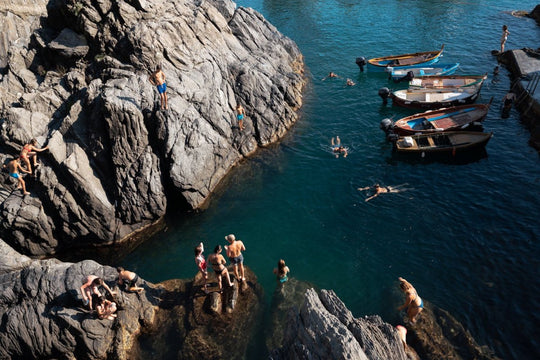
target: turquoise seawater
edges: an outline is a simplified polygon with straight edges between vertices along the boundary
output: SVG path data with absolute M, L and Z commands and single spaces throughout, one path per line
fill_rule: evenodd
M 280 257 L 285 259 L 294 277 L 336 292 L 357 317 L 376 313 L 395 325 L 400 319 L 395 309 L 403 301 L 397 287 L 398 275 L 412 281 L 421 297 L 451 312 L 480 343 L 490 346 L 503 359 L 540 359 L 540 276 L 539 213 L 540 162 L 538 153 L 528 145 L 529 134 L 515 109 L 506 120 L 500 117 L 500 101 L 510 87 L 509 73 L 503 68 L 495 79 L 491 73 L 497 63 L 490 50 L 499 48 L 502 24 L 509 26 L 507 49 L 540 46 L 540 28 L 532 19 L 512 17 L 510 10 L 532 10 L 538 1 L 501 0 L 497 1 L 387 0 L 374 1 L 332 0 L 271 0 L 265 1 L 237 1 L 238 6 L 253 7 L 298 45 L 305 58 L 309 80 L 299 121 L 281 143 L 268 147 L 235 168 L 203 212 L 187 215 L 170 215 L 168 229 L 149 240 L 119 262 L 153 283 L 172 278 L 192 278 L 196 272 L 192 248 L 200 241 L 205 242 L 207 255 L 216 244 L 225 244 L 224 236 L 233 232 L 246 243 L 245 262 L 256 273 L 269 301 L 276 284 L 272 271 Z M 354 59 L 437 49 L 445 43 L 443 62 L 461 62 L 459 73 L 489 73 L 479 102 L 495 101 L 483 126 L 495 134 L 486 149 L 486 156 L 465 164 L 402 161 L 393 156 L 378 123 L 385 117 L 399 118 L 412 112 L 383 104 L 377 93 L 382 86 L 394 87 L 383 75 L 359 71 Z M 366 194 L 356 189 L 378 183 L 389 185 L 407 184 L 408 191 L 396 194 L 384 194 L 366 204 Z M 336 159 L 329 151 L 330 137 L 338 135 L 350 149 L 349 157 Z M 253 358 L 264 358 L 264 348 L 253 350 Z M 332 70 L 342 78 L 320 80 Z M 355 87 L 344 86 L 347 77 L 358 83 Z

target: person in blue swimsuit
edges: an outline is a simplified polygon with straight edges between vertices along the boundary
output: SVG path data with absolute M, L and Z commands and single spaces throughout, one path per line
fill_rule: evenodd
M 400 289 L 404 292 L 406 296 L 405 303 L 397 309 L 400 311 L 407 308 L 407 315 L 409 319 L 412 323 L 416 323 L 418 314 L 423 311 L 424 305 L 423 300 L 420 298 L 415 289 L 408 281 L 403 278 L 399 277 L 400 285 Z
M 149 80 L 152 85 L 156 86 L 159 94 L 160 94 L 161 107 L 162 111 L 168 109 L 168 100 L 166 91 L 167 87 L 165 80 L 166 78 L 164 73 L 162 70 L 160 65 L 157 65 L 156 70 L 150 75 Z
M 289 280 L 288 279 L 288 275 L 287 275 L 290 271 L 290 270 L 286 265 L 284 260 L 281 258 L 278 262 L 278 267 L 273 269 L 274 274 L 276 274 L 277 278 L 277 279 L 280 283 L 284 283 Z
M 243 124 L 243 122 L 245 115 L 245 111 L 242 105 L 238 104 L 236 108 L 237 118 L 239 130 L 244 130 L 245 128 Z
M 18 158 L 15 158 L 7 164 L 7 167 L 9 172 L 9 176 L 17 180 L 18 184 L 17 189 L 22 189 L 24 195 L 26 195 L 30 194 L 30 193 L 26 191 L 25 181 L 24 181 L 19 173 L 19 171 L 21 171 L 25 173 L 31 174 L 31 171 L 29 171 L 25 169 L 21 166 Z

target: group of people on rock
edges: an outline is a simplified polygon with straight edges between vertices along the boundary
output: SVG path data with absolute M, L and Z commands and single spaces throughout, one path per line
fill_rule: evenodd
M 211 267 L 216 276 L 218 282 L 219 292 L 223 291 L 222 279 L 224 276 L 229 287 L 233 287 L 234 283 L 231 279 L 229 272 L 226 266 L 227 262 L 222 254 L 222 246 L 218 244 L 215 247 L 213 253 L 209 255 L 207 260 L 203 254 L 205 248 L 202 242 L 194 248 L 195 262 L 204 280 L 203 291 L 208 294 L 208 263 Z M 230 245 L 224 245 L 228 259 L 233 266 L 235 278 L 240 282 L 246 282 L 244 264 L 243 266 L 244 258 L 242 252 L 247 249 L 241 240 L 237 240 L 235 234 L 230 234 L 224 237 Z M 285 264 L 284 260 L 280 259 L 278 263 L 278 267 L 274 269 L 277 279 L 281 283 L 285 283 L 288 279 L 287 275 L 290 270 Z
M 34 137 L 30 142 L 25 144 L 22 149 L 19 156 L 14 158 L 6 164 L 2 165 L 9 171 L 9 176 L 17 180 L 17 189 L 21 189 L 24 195 L 30 194 L 26 188 L 26 183 L 22 177 L 22 173 L 26 173 L 32 175 L 41 164 L 37 161 L 37 153 L 47 150 L 48 146 L 41 148 L 37 148 L 37 141 Z
M 80 290 L 84 306 L 88 307 L 88 310 L 95 311 L 98 318 L 112 320 L 117 317 L 116 312 L 118 308 L 116 302 L 113 301 L 117 292 L 112 290 L 100 277 L 93 275 L 88 275 L 83 281 Z M 118 277 L 117 284 L 123 287 L 126 292 L 140 292 L 144 290 L 142 287 L 137 286 L 137 282 L 139 279 L 138 275 L 121 267 L 117 267 Z M 104 288 L 104 292 L 100 290 Z

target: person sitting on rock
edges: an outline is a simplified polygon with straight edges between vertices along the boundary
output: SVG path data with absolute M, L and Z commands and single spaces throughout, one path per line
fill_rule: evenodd
M 32 174 L 32 169 L 30 161 L 30 157 L 32 160 L 32 164 L 35 170 L 40 164 L 37 161 L 37 152 L 41 152 L 50 148 L 47 146 L 43 148 L 36 148 L 37 141 L 34 137 L 30 142 L 24 145 L 21 151 L 20 155 L 20 159 L 25 162 L 30 174 Z
M 102 294 L 99 289 L 100 286 L 104 287 L 112 298 L 116 293 L 112 291 L 102 279 L 94 275 L 90 275 L 85 278 L 80 289 L 85 307 L 86 305 L 91 311 L 95 305 L 95 300 L 103 295 Z
M 225 258 L 221 255 L 222 249 L 220 245 L 217 245 L 214 250 L 214 252 L 208 256 L 208 261 L 212 266 L 213 270 L 216 274 L 219 286 L 219 291 L 222 292 L 222 277 L 225 275 L 229 286 L 232 287 L 233 285 L 230 278 L 229 273 L 226 266 L 225 267 L 226 262 Z
M 405 303 L 397 309 L 400 311 L 407 308 L 407 314 L 409 319 L 412 323 L 416 323 L 418 314 L 423 310 L 424 306 L 423 300 L 419 297 L 417 292 L 413 286 L 408 281 L 403 278 L 399 277 L 400 285 L 401 290 L 405 293 L 406 296 Z
M 132 292 L 140 292 L 144 290 L 143 288 L 137 286 L 136 284 L 139 279 L 138 275 L 134 272 L 128 271 L 121 267 L 117 267 L 118 277 L 118 284 L 125 287 L 126 290 Z
M 29 195 L 30 193 L 26 191 L 25 181 L 23 180 L 21 175 L 19 174 L 19 170 L 20 171 L 31 174 L 31 171 L 29 171 L 25 170 L 21 165 L 20 166 L 19 159 L 15 158 L 6 165 L 3 166 L 8 168 L 9 176 L 17 180 L 18 184 L 17 189 L 22 189 L 24 195 Z
M 96 308 L 97 315 L 99 319 L 104 319 L 113 320 L 118 316 L 114 313 L 117 311 L 117 307 L 115 302 L 112 302 L 106 299 L 104 299 L 106 298 L 102 296 L 98 298 Z

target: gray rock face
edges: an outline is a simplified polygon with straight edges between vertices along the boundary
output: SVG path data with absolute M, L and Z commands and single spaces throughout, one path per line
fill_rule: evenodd
M 298 312 L 291 312 L 281 347 L 272 351 L 271 359 L 388 359 L 407 360 L 404 348 L 399 339 L 397 330 L 389 324 L 383 322 L 379 315 L 356 319 L 345 306 L 333 291 L 321 290 L 319 295 L 314 289 L 308 289 L 305 294 L 304 302 Z
M 240 159 L 281 138 L 297 119 L 296 111 L 301 105 L 301 92 L 304 84 L 302 56 L 294 43 L 280 33 L 253 9 L 237 8 L 232 1 L 70 1 L 64 0 L 38 1 L 32 11 L 27 0 L 15 0 L 14 4 L 0 1 L 0 11 L 9 20 L 0 24 L 0 62 L 6 65 L 0 73 L 0 159 L 4 162 L 18 154 L 25 143 L 35 137 L 41 146 L 49 145 L 49 151 L 39 154 L 42 163 L 33 177 L 26 176 L 27 188 L 32 194 L 23 198 L 2 172 L 0 186 L 12 192 L 0 205 L 0 236 L 21 252 L 37 256 L 67 251 L 74 247 L 98 246 L 123 242 L 161 219 L 170 205 L 188 209 L 200 208 L 221 180 Z M 147 78 L 159 63 L 166 75 L 169 111 L 159 111 L 159 94 Z M 246 110 L 245 131 L 238 131 L 234 109 L 239 102 Z M 46 14 L 45 28 L 33 20 Z
M 154 308 L 159 291 L 146 286 L 146 291 L 141 295 L 119 291 L 116 300 L 119 309 L 115 320 L 100 320 L 83 308 L 79 289 L 87 274 L 92 274 L 102 277 L 112 289 L 117 277 L 116 270 L 110 267 L 102 266 L 92 261 L 85 261 L 77 263 L 63 263 L 56 260 L 32 260 L 20 255 L 0 240 L 0 319 L 0 358 L 5 359 L 54 358 L 77 359 L 104 359 L 109 356 L 119 359 L 125 359 L 143 325 L 154 321 Z

